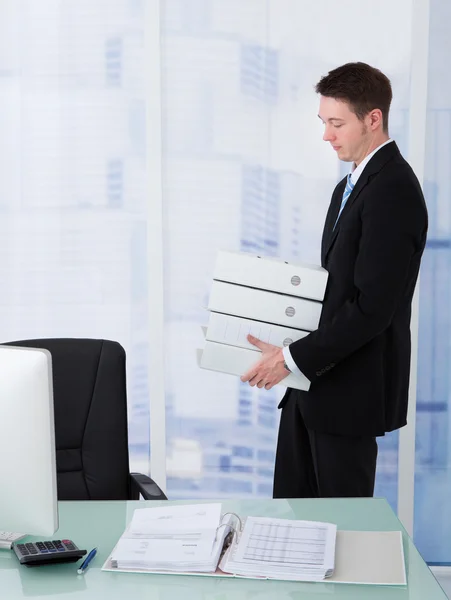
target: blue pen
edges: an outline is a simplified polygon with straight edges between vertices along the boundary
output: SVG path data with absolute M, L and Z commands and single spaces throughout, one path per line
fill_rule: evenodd
M 89 553 L 77 571 L 77 574 L 83 574 L 86 570 L 88 567 L 90 563 L 96 555 L 97 552 L 97 548 L 93 548 Z

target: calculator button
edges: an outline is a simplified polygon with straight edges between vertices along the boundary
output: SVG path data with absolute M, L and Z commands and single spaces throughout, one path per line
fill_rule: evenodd
M 54 548 L 53 543 L 48 541 L 44 542 L 46 548 L 48 548 L 50 550 Z

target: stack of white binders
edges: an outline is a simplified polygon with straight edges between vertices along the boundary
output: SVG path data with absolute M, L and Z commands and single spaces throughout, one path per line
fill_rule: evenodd
M 235 253 L 220 251 L 217 257 L 208 307 L 210 317 L 205 336 L 206 340 L 200 359 L 200 367 L 240 376 L 259 360 L 259 350 L 246 340 L 249 333 L 265 342 L 282 347 L 300 339 L 318 327 L 327 283 L 328 272 L 318 266 L 299 264 L 291 264 L 281 260 L 265 258 L 245 253 Z M 308 391 L 310 383 L 306 377 L 289 374 L 281 383 L 286 386 Z

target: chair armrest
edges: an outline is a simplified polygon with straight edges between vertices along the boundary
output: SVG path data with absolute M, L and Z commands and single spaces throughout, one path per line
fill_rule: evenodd
M 130 495 L 131 499 L 138 499 L 140 493 L 145 500 L 167 500 L 167 497 L 157 484 L 152 479 L 146 475 L 138 473 L 130 473 Z

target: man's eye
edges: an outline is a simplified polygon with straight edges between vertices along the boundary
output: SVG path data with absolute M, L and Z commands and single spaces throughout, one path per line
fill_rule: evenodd
M 338 124 L 333 126 L 336 128 L 340 128 L 342 125 L 342 124 Z

